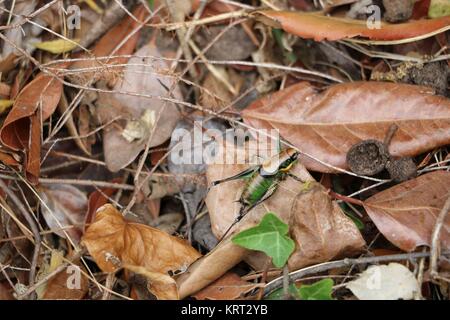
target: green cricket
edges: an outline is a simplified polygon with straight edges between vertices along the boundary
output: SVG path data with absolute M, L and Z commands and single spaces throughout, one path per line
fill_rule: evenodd
M 235 220 L 228 228 L 220 240 L 224 239 L 233 226 L 238 222 L 252 209 L 273 195 L 278 187 L 280 182 L 288 176 L 300 181 L 300 179 L 289 172 L 298 158 L 299 152 L 292 148 L 287 148 L 276 155 L 265 160 L 262 164 L 251 167 L 233 176 L 224 179 L 213 181 L 211 187 L 218 185 L 224 182 L 240 179 L 245 179 L 246 183 L 238 201 L 241 205 L 238 215 Z

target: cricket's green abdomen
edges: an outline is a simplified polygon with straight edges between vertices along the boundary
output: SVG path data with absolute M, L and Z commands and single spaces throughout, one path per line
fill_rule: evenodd
M 241 202 L 247 204 L 245 205 L 251 206 L 258 202 L 267 192 L 274 183 L 277 183 L 275 178 L 269 177 L 263 177 L 259 174 L 255 174 L 254 176 L 250 178 L 244 191 L 241 197 Z

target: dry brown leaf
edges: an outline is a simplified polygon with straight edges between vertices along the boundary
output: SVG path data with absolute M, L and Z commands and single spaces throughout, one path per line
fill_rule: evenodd
M 218 278 L 240 261 L 246 259 L 250 263 L 261 260 L 258 252 L 249 251 L 231 243 L 230 239 L 232 235 L 256 225 L 267 212 L 273 212 L 289 225 L 291 234 L 296 243 L 296 248 L 288 262 L 289 270 L 295 270 L 311 264 L 324 262 L 340 257 L 346 257 L 361 251 L 365 243 L 356 226 L 341 210 L 335 201 L 331 201 L 324 187 L 315 181 L 299 162 L 290 172 L 304 181 L 309 181 L 304 184 L 289 177 L 280 183 L 279 187 L 274 195 L 252 210 L 238 223 L 231 230 L 228 236 L 216 248 L 189 267 L 188 272 L 180 276 L 177 280 L 181 299 L 199 290 Z M 237 180 L 224 183 L 214 187 L 209 192 L 205 201 L 209 211 L 213 233 L 220 238 L 233 222 L 239 211 L 239 204 L 235 202 L 239 197 L 245 182 L 241 180 Z M 246 165 L 231 165 L 215 164 L 208 166 L 207 175 L 209 183 L 238 173 L 245 169 Z M 226 151 L 227 155 L 235 153 L 240 154 L 244 150 L 240 148 L 232 151 L 232 146 L 227 146 Z M 219 148 L 218 159 L 223 155 L 224 148 Z M 250 146 L 249 150 L 257 150 Z M 263 269 L 261 265 L 256 267 Z
M 115 194 L 118 190 L 114 188 L 104 188 L 102 189 L 93 191 L 89 196 L 88 200 L 88 204 L 87 213 L 85 217 L 85 223 L 84 228 L 94 221 L 96 211 L 102 206 L 109 202 L 108 198 Z M 110 182 L 115 183 L 119 183 L 122 181 L 119 179 L 114 179 Z
M 98 209 L 94 222 L 87 229 L 83 237 L 83 242 L 98 265 L 105 272 L 113 272 L 119 268 L 124 264 L 145 267 L 148 271 L 167 274 L 170 271 L 184 270 L 186 268 L 201 255 L 185 241 L 179 238 L 171 236 L 157 229 L 141 224 L 129 222 L 123 218 L 119 211 L 109 204 L 107 204 Z
M 70 266 L 53 277 L 48 281 L 42 299 L 47 300 L 81 300 L 88 292 L 89 288 L 89 284 L 88 280 L 85 276 L 81 275 L 78 284 L 76 277 L 78 277 L 77 270 L 76 268 L 83 268 L 77 263 Z
M 11 110 L 6 118 L 0 131 L 0 139 L 2 144 L 15 151 L 22 151 L 25 153 L 24 162 L 24 166 L 29 182 L 36 183 L 40 173 L 41 130 L 41 121 L 45 121 L 55 110 L 62 94 L 63 86 L 60 80 L 40 72 L 37 77 L 24 87 L 17 97 Z
M 335 85 L 322 92 L 317 92 L 310 84 L 302 82 L 258 100 L 243 111 L 242 116 L 247 124 L 260 129 L 279 129 L 280 135 L 304 152 L 328 164 L 346 169 L 346 154 L 352 145 L 366 139 L 383 140 L 391 124 L 397 124 L 399 128 L 389 146 L 390 153 L 394 156 L 414 156 L 443 145 L 450 144 L 450 100 L 442 96 L 433 95 L 430 89 L 411 85 L 379 82 L 357 82 Z M 302 162 L 308 169 L 323 172 L 332 172 L 332 169 L 306 157 L 302 157 Z
M 411 180 L 402 183 L 378 193 L 365 201 L 364 206 L 368 214 L 379 230 L 388 240 L 401 249 L 407 251 L 413 251 L 418 246 L 431 244 L 431 235 L 436 223 L 436 220 L 445 202 L 450 195 L 450 172 L 441 170 L 428 173 Z M 446 220 L 441 232 L 441 247 L 446 250 L 450 249 L 450 216 L 447 216 Z
M 128 270 L 129 270 L 135 273 L 140 274 L 144 276 L 148 279 L 148 283 L 147 287 L 150 292 L 156 296 L 158 300 L 179 300 L 177 285 L 174 279 L 167 275 L 162 273 L 152 272 L 143 267 L 128 265 L 123 266 Z
M 69 237 L 77 243 L 79 242 L 83 231 L 85 219 L 87 212 L 87 208 L 88 200 L 85 194 L 77 188 L 71 185 L 59 184 L 43 187 L 40 196 L 46 205 L 42 207 L 42 213 L 47 224 L 51 230 L 56 230 L 53 232 L 61 237 L 65 238 Z
M 9 153 L 5 152 L 5 151 L 0 149 L 0 162 L 8 166 L 11 166 L 15 168 L 20 170 L 21 168 L 21 164 Z
M 417 37 L 444 29 L 450 25 L 450 16 L 434 19 L 425 19 L 396 24 L 382 23 L 380 28 L 368 28 L 366 20 L 360 20 L 348 19 L 326 16 L 316 12 L 282 11 L 264 10 L 251 13 L 256 18 L 265 23 L 274 27 L 280 28 L 289 33 L 308 39 L 313 39 L 316 41 L 328 40 L 333 41 L 342 39 L 358 37 L 358 36 L 374 40 L 398 40 Z
M 243 295 L 258 287 L 260 285 L 257 283 L 252 283 L 242 280 L 237 274 L 232 272 L 228 272 L 205 288 L 196 293 L 196 294 L 192 296 L 198 300 L 235 300 L 243 297 Z
M 143 47 L 129 60 L 129 64 L 126 68 L 123 80 L 116 84 L 114 90 L 120 92 L 126 92 L 131 94 L 118 93 L 110 94 L 100 94 L 98 104 L 98 115 L 104 124 L 119 117 L 128 121 L 128 126 L 133 121 L 135 129 L 143 134 L 131 141 L 124 137 L 124 130 L 120 130 L 115 126 L 110 126 L 104 130 L 104 143 L 105 161 L 110 171 L 117 171 L 131 163 L 144 148 L 152 129 L 156 126 L 150 142 L 150 147 L 157 146 L 168 140 L 180 116 L 178 109 L 173 103 L 168 103 L 157 98 L 142 97 L 137 95 L 147 95 L 168 97 L 168 93 L 161 83 L 170 89 L 176 78 L 168 76 L 169 70 L 168 64 L 163 60 L 155 59 L 151 57 L 163 57 L 153 43 Z M 172 94 L 175 99 L 182 100 L 181 91 L 177 85 Z M 143 121 L 146 115 L 150 115 L 157 123 Z
M 0 300 L 15 300 L 14 296 L 13 295 L 14 290 L 13 289 L 7 281 L 2 281 L 4 282 L 0 282 Z

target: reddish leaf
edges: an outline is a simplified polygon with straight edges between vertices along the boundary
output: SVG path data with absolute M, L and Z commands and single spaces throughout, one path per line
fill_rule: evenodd
M 413 11 L 412 19 L 418 19 L 429 16 L 428 15 L 428 12 L 431 0 L 420 0 L 415 3 Z
M 81 277 L 78 279 L 76 278 L 77 274 L 73 272 L 79 268 L 85 270 L 78 260 L 75 263 L 59 273 L 48 281 L 42 299 L 47 300 L 81 300 L 87 293 L 89 289 L 89 282 L 85 275 L 81 275 L 81 270 L 80 273 Z M 79 283 L 77 282 L 79 279 Z
M 450 16 L 434 19 L 417 20 L 399 24 L 389 24 L 385 23 L 378 29 L 369 29 L 366 24 L 365 20 L 356 20 L 325 16 L 318 13 L 313 13 L 282 11 L 265 10 L 254 12 L 253 16 L 263 22 L 278 28 L 282 28 L 285 31 L 303 38 L 312 39 L 317 41 L 328 40 L 332 41 L 360 36 L 366 38 L 374 40 L 399 40 L 421 36 L 442 29 L 442 33 L 450 28 Z
M 24 165 L 27 176 L 31 183 L 36 183 L 39 176 L 40 168 L 41 116 L 44 122 L 55 110 L 62 94 L 63 86 L 60 80 L 42 73 L 40 73 L 37 77 L 26 86 L 19 94 L 11 110 L 6 118 L 0 131 L 0 139 L 3 144 L 15 151 L 23 151 L 25 154 L 24 161 Z
M 407 181 L 379 193 L 365 201 L 364 206 L 368 214 L 376 225 L 379 230 L 388 240 L 401 249 L 407 251 L 413 251 L 417 246 L 426 245 L 430 245 L 432 232 L 439 214 L 445 202 L 450 195 L 450 172 L 442 171 L 435 171 L 411 180 Z M 443 250 L 450 250 L 450 215 L 447 218 L 441 232 L 441 245 Z
M 374 139 L 383 140 L 390 126 L 395 123 L 399 128 L 390 145 L 389 151 L 395 156 L 414 156 L 437 147 L 450 144 L 450 100 L 442 96 L 435 96 L 425 88 L 411 85 L 377 82 L 356 82 L 335 85 L 320 93 L 307 83 L 299 83 L 256 101 L 242 112 L 244 121 L 251 126 L 262 129 L 278 129 L 282 137 L 286 139 L 303 151 L 329 164 L 346 169 L 346 153 L 352 145 L 365 139 Z M 324 172 L 331 172 L 330 168 L 308 158 L 304 157 L 303 162 L 308 169 Z
M 223 13 L 239 10 L 239 7 L 235 5 L 215 0 L 211 1 L 210 0 L 204 11 L 202 16 L 204 17 L 217 15 Z M 192 12 L 195 12 L 198 8 L 201 2 L 200 0 L 191 0 L 192 4 L 191 9 Z
M 20 165 L 16 159 L 10 154 L 0 150 L 0 162 L 8 166 L 17 167 L 15 168 L 20 168 Z
M 85 228 L 94 221 L 97 209 L 104 205 L 109 201 L 108 197 L 110 197 L 116 193 L 118 189 L 112 188 L 105 188 L 103 189 L 97 190 L 91 193 L 88 200 L 88 206 L 87 213 L 85 219 Z M 122 181 L 118 178 L 111 180 L 112 183 L 119 183 Z
M 0 300 L 15 300 L 14 296 L 13 295 L 14 290 L 13 289 L 7 281 L 2 281 L 4 282 L 0 282 Z

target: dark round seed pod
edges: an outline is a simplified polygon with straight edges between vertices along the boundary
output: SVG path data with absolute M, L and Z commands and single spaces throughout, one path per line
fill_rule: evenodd
M 389 160 L 386 165 L 386 169 L 387 169 L 390 175 L 391 179 L 397 182 L 402 182 L 408 180 L 417 176 L 417 167 L 414 162 L 412 158 L 408 157 L 403 157 L 405 158 L 395 159 Z
M 370 176 L 374 175 L 383 171 L 387 162 L 389 158 L 389 153 L 387 148 L 383 142 L 376 140 L 371 139 L 367 140 L 364 140 L 352 146 L 348 152 L 346 157 L 348 165 L 351 171 L 357 174 L 362 175 Z

